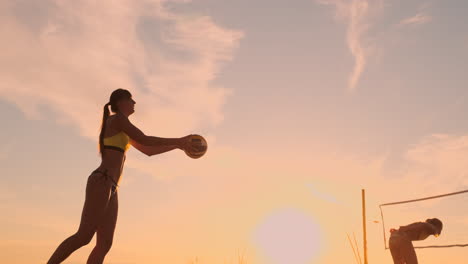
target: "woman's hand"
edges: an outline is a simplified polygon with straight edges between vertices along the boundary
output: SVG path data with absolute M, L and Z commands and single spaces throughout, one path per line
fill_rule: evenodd
M 184 151 L 190 147 L 191 147 L 190 140 L 191 135 L 191 134 L 184 137 L 180 138 L 180 142 L 177 147 L 182 150 L 184 150 Z

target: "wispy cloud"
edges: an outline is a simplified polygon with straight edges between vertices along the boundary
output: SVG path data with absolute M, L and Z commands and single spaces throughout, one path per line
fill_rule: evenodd
M 160 136 L 181 135 L 202 126 L 214 126 L 223 120 L 222 108 L 230 91 L 226 88 L 213 83 L 223 64 L 232 59 L 243 35 L 242 31 L 225 28 L 215 23 L 210 16 L 175 12 L 167 5 L 183 5 L 188 1 L 139 0 L 104 1 L 98 2 L 89 0 L 74 2 L 67 2 L 55 0 L 35 0 L 3 3 L 0 10 L 1 34 L 4 40 L 0 52 L 0 98 L 15 103 L 29 118 L 42 118 L 45 108 L 56 115 L 48 118 L 56 118 L 59 122 L 71 124 L 79 130 L 82 135 L 96 141 L 103 107 L 112 91 L 120 87 L 129 89 L 137 102 L 136 108 L 137 112 L 132 118 L 148 134 L 156 134 Z
M 355 60 L 354 67 L 348 79 L 348 90 L 355 90 L 361 76 L 366 66 L 368 58 L 371 52 L 372 48 L 368 35 L 368 31 L 371 24 L 370 22 L 371 18 L 381 7 L 382 1 L 376 1 L 354 0 L 350 1 L 338 0 L 317 0 L 318 3 L 327 5 L 331 5 L 335 7 L 335 17 L 340 20 L 345 20 L 347 25 L 347 44 L 349 49 Z
M 205 122 L 216 124 L 223 119 L 221 108 L 230 90 L 211 83 L 219 72 L 223 62 L 231 60 L 243 32 L 224 28 L 216 24 L 209 16 L 175 13 L 166 8 L 167 3 L 175 1 L 114 1 L 111 6 L 104 2 L 87 1 L 71 2 L 49 0 L 45 1 L 13 2 L 2 8 L 0 21 L 4 26 L 0 30 L 5 40 L 0 51 L 1 71 L 0 97 L 14 103 L 30 117 L 41 117 L 41 107 L 46 107 L 55 111 L 60 120 L 77 126 L 85 136 L 95 138 L 102 108 L 107 101 L 111 91 L 120 87 L 127 88 L 132 91 L 137 102 L 138 119 L 146 124 L 146 128 L 170 131 L 179 131 L 186 127 L 193 127 Z M 163 127 L 150 124 L 167 123 L 166 120 L 178 120 Z
M 313 195 L 318 198 L 325 201 L 335 204 L 340 204 L 341 202 L 339 201 L 332 195 L 319 189 L 319 188 L 314 186 L 313 184 L 309 183 L 310 184 L 306 184 L 306 185 L 312 194 Z
M 432 17 L 426 14 L 422 13 L 419 13 L 411 17 L 401 20 L 399 24 L 400 26 L 409 25 L 420 25 L 425 24 L 431 21 L 432 19 Z
M 446 191 L 455 191 L 459 188 L 468 187 L 468 135 L 459 136 L 444 134 L 435 134 L 425 138 L 420 142 L 409 149 L 405 155 L 406 159 L 412 163 L 407 173 L 413 177 L 419 177 L 426 180 L 420 183 L 427 185 L 427 189 L 433 189 L 435 190 L 442 189 Z M 451 180 L 447 181 L 448 177 Z
M 394 186 L 398 188 L 402 196 L 397 199 L 388 196 L 389 201 L 394 200 L 401 200 L 452 192 L 468 188 L 468 135 L 433 134 L 422 138 L 418 141 L 408 147 L 398 155 L 401 159 L 396 162 L 392 162 L 393 156 L 384 157 L 381 169 L 382 180 L 385 180 L 385 187 Z M 390 161 L 390 166 L 386 163 Z M 393 172 L 388 173 L 389 170 Z

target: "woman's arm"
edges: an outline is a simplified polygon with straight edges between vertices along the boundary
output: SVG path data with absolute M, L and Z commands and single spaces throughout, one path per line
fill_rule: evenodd
M 130 139 L 130 144 L 140 151 L 148 156 L 151 156 L 163 153 L 179 148 L 180 147 L 174 146 L 176 145 L 168 146 L 155 145 L 153 146 L 146 146 L 139 143 L 132 139 Z
M 125 133 L 132 139 L 141 145 L 148 146 L 175 146 L 179 148 L 184 148 L 188 142 L 188 140 L 186 137 L 180 138 L 163 138 L 145 135 L 142 131 L 132 124 L 126 116 L 117 113 L 116 120 L 116 127 Z

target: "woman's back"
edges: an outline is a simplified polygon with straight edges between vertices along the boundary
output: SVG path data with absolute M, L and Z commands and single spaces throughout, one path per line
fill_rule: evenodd
M 103 170 L 107 170 L 109 175 L 117 182 L 119 181 L 123 168 L 125 160 L 125 153 L 111 148 L 103 148 L 102 162 L 98 169 Z M 104 143 L 106 143 L 106 138 L 108 139 L 114 137 L 120 133 L 124 133 L 118 129 L 117 122 L 115 122 L 116 115 L 108 116 L 105 126 L 104 139 Z
M 408 238 L 412 241 L 422 240 L 426 239 L 430 234 L 431 236 L 429 224 L 424 222 L 416 222 L 405 226 L 401 226 L 398 231 L 403 232 L 405 233 Z

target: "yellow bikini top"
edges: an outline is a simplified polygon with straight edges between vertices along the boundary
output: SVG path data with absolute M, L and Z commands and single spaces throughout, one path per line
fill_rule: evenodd
M 112 149 L 124 152 L 128 150 L 130 146 L 129 142 L 129 138 L 127 134 L 122 131 L 113 136 L 104 138 L 103 141 L 104 148 Z

